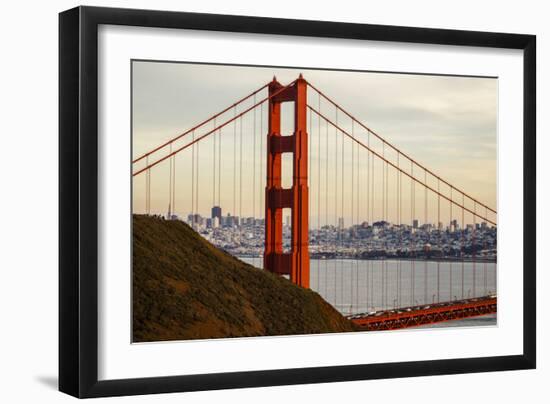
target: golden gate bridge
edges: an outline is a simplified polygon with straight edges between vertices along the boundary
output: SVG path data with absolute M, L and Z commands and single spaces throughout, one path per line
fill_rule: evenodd
M 331 289 L 335 296 L 331 303 L 337 305 L 336 291 L 340 289 L 340 307 L 344 301 L 344 295 L 350 296 L 356 310 L 349 318 L 365 330 L 397 329 L 497 312 L 496 290 L 489 294 L 487 247 L 484 240 L 475 240 L 479 224 L 496 226 L 496 210 L 444 179 L 403 152 L 359 120 L 301 75 L 288 85 L 281 85 L 276 78 L 191 128 L 134 159 L 131 164 L 134 183 L 142 179 L 144 194 L 142 212 L 150 215 L 159 204 L 167 205 L 169 218 L 176 212 L 181 200 L 177 196 L 185 193 L 188 210 L 192 218 L 209 197 L 213 206 L 229 205 L 242 219 L 243 203 L 253 216 L 264 214 L 263 269 L 286 276 L 297 285 L 315 290 L 328 300 L 328 283 L 333 282 Z M 364 260 L 365 269 L 356 261 L 351 261 L 352 279 L 345 287 L 343 261 L 317 259 L 313 268 L 310 261 L 312 226 L 318 230 L 330 225 L 339 233 L 332 246 L 336 256 L 344 246 L 343 226 L 344 216 L 351 224 L 349 237 L 355 237 L 353 229 L 363 223 L 381 222 L 397 228 L 394 252 L 396 259 Z M 416 254 L 415 217 L 423 217 L 424 225 L 435 222 L 429 247 L 440 253 L 431 264 Z M 443 221 L 457 226 L 456 216 L 460 219 L 459 245 L 454 259 L 442 259 Z M 368 241 L 353 251 L 370 257 L 374 249 L 388 250 L 388 244 L 380 246 Z M 284 243 L 283 213 L 290 210 L 290 240 Z M 178 159 L 187 161 L 185 171 L 178 168 Z M 359 286 L 360 272 L 364 272 L 363 285 Z M 243 153 L 243 144 L 254 151 Z M 436 285 L 429 291 L 428 279 Z M 467 240 L 471 247 L 467 258 Z M 327 279 L 331 263 L 333 272 Z M 471 286 L 466 294 L 465 283 Z M 311 283 L 313 269 L 315 284 Z

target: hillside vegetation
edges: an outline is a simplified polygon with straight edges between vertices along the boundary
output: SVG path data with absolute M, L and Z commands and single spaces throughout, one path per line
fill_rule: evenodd
M 297 286 L 283 278 L 250 266 L 211 245 L 182 221 L 167 221 L 161 218 L 139 215 L 133 215 L 133 342 L 233 337 L 321 333 L 354 331 L 354 326 L 316 293 Z

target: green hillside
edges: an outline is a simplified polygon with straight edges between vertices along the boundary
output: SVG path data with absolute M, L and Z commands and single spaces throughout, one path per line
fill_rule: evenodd
M 271 335 L 305 334 L 353 331 L 354 326 L 316 293 L 294 285 L 284 278 L 257 269 L 244 263 L 210 244 L 181 221 L 166 221 L 160 218 L 140 215 L 133 215 L 133 338 L 134 342 Z

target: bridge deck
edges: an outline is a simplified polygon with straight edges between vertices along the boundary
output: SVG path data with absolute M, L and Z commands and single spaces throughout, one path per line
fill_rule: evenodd
M 349 319 L 362 328 L 369 331 L 382 330 L 392 330 L 417 326 L 452 320 L 484 315 L 497 312 L 497 300 L 496 296 L 486 296 L 483 297 L 453 302 L 440 303 L 432 305 L 426 305 L 373 313 L 350 316 Z

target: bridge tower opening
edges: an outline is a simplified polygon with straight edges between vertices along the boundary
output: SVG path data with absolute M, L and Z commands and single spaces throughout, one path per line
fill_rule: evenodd
M 310 274 L 309 256 L 308 189 L 308 147 L 307 120 L 307 83 L 300 73 L 299 78 L 291 85 L 281 91 L 283 87 L 274 77 L 268 88 L 269 92 L 267 148 L 267 162 L 266 195 L 264 268 L 274 273 L 282 275 L 289 275 L 292 282 L 302 287 L 309 288 Z M 294 134 L 285 136 L 281 135 L 281 104 L 285 102 L 294 102 Z M 293 176 L 292 187 L 287 189 L 283 188 L 281 182 L 283 153 L 293 153 Z M 282 212 L 284 208 L 291 208 L 291 245 L 290 252 L 284 254 L 282 241 L 283 235 L 283 218 Z

